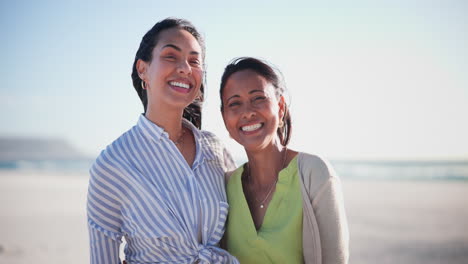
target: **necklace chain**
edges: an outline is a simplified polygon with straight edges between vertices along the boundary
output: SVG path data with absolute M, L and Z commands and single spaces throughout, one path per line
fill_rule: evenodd
M 185 132 L 184 126 L 183 128 L 182 126 L 182 130 L 179 136 L 175 142 L 174 140 L 174 143 L 176 146 L 182 143 L 183 143 Z
M 265 201 L 269 198 L 273 190 L 274 186 L 276 186 L 279 177 L 277 175 L 276 179 L 269 188 L 269 190 L 267 194 L 262 201 L 260 201 L 254 196 L 255 201 L 258 203 L 260 203 L 260 208 L 263 209 Z M 284 168 L 287 154 L 287 148 L 286 146 L 284 152 L 283 157 L 283 161 L 282 166 L 280 170 L 281 170 Z M 247 179 L 251 180 L 250 179 L 251 176 L 249 163 L 247 163 L 247 171 L 248 175 Z M 279 172 L 278 173 L 279 175 Z

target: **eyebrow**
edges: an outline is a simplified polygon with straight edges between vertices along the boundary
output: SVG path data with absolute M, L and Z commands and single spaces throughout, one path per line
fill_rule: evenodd
M 167 48 L 172 48 L 180 52 L 183 50 L 179 47 L 173 44 L 167 44 L 163 46 L 162 49 Z M 200 53 L 196 51 L 191 51 L 190 54 L 195 55 L 199 55 Z
M 230 97 L 225 101 L 228 102 L 229 102 L 230 99 L 236 98 L 240 98 L 240 96 L 238 95 L 234 95 Z
M 249 94 L 254 94 L 252 93 L 258 92 L 265 93 L 263 92 L 265 91 L 256 89 L 254 90 L 249 91 Z M 241 96 L 237 95 L 234 95 L 230 97 L 225 101 L 228 102 L 229 102 L 229 100 L 234 98 L 238 98 Z

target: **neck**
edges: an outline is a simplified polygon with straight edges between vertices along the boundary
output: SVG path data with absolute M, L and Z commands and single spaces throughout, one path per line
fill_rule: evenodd
M 277 179 L 279 171 L 286 165 L 285 162 L 287 150 L 283 145 L 277 144 L 261 150 L 259 151 L 246 151 L 248 158 L 249 180 L 253 185 L 261 185 L 270 184 Z
M 147 110 L 145 114 L 145 117 L 152 122 L 161 127 L 169 134 L 169 138 L 174 141 L 178 139 L 182 131 L 182 118 L 183 110 L 177 109 L 159 109 L 156 107 L 151 107 L 149 104 Z

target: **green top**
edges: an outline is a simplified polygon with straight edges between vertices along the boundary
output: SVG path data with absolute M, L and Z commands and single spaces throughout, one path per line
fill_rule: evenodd
M 297 164 L 297 157 L 295 157 L 286 168 L 280 171 L 276 189 L 266 211 L 263 222 L 259 230 L 256 230 L 248 205 L 243 192 L 241 177 L 243 170 L 243 166 L 239 167 L 232 175 L 227 185 L 227 191 L 229 206 L 230 206 L 226 232 L 226 242 L 227 250 L 239 260 L 241 264 L 256 263 L 303 263 L 302 234 L 302 199 Z

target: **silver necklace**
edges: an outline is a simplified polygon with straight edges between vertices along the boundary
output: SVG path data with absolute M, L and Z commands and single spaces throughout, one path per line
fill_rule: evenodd
M 255 201 L 258 203 L 260 203 L 260 207 L 262 210 L 265 206 L 265 202 L 270 196 L 273 190 L 274 186 L 276 186 L 276 185 L 278 181 L 278 176 L 276 176 L 276 180 L 271 185 L 267 194 L 262 201 L 260 201 L 254 196 Z M 285 150 L 283 156 L 283 161 L 282 166 L 280 170 L 284 168 L 285 163 L 287 154 L 287 147 L 285 147 Z M 249 181 L 251 176 L 249 163 L 247 163 L 247 165 L 248 171 L 247 169 L 248 177 Z
M 182 127 L 182 130 L 179 137 L 178 137 L 176 141 L 174 141 L 174 143 L 176 146 L 182 143 L 183 143 L 183 142 L 185 131 L 184 127 Z

